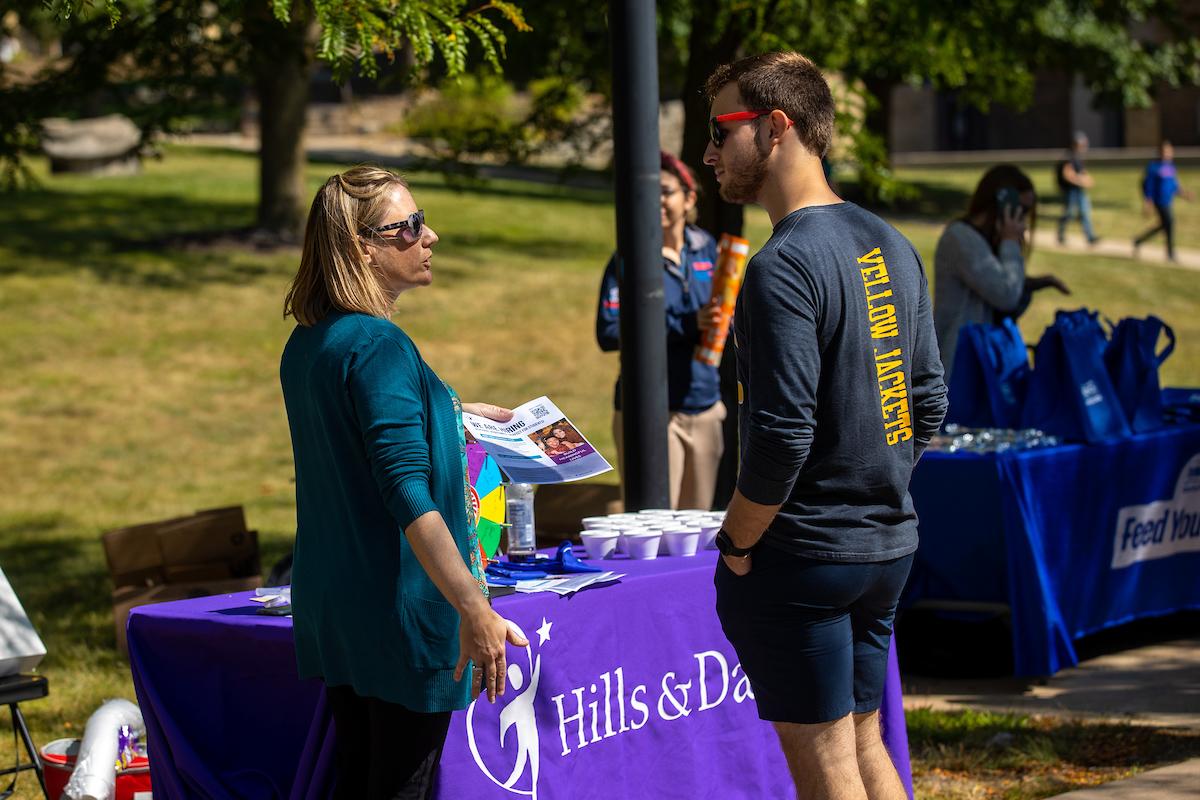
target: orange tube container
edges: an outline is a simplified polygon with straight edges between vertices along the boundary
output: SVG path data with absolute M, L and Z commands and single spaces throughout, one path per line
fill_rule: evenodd
M 717 324 L 705 332 L 694 353 L 694 359 L 714 367 L 720 364 L 748 257 L 749 243 L 745 238 L 722 234 L 718 243 L 717 262 L 712 297 L 719 302 L 720 314 Z

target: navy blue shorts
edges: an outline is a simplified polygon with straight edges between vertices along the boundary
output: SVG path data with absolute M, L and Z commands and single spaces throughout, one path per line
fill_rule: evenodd
M 753 690 L 761 719 L 772 721 L 811 724 L 837 720 L 851 713 L 866 713 L 880 709 L 896 606 L 912 565 L 913 554 L 879 563 L 849 563 L 822 561 L 793 555 L 762 543 L 753 550 L 751 573 L 738 577 L 719 559 L 715 578 L 717 609 L 724 633 L 736 651 Z

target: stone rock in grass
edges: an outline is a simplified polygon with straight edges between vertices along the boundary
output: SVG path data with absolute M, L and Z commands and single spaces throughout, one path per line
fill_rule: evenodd
M 76 120 L 50 118 L 42 120 L 42 148 L 49 158 L 52 172 L 62 172 L 111 175 L 116 174 L 134 174 L 140 171 L 139 147 L 142 133 L 131 120 L 121 115 L 114 114 L 108 116 Z

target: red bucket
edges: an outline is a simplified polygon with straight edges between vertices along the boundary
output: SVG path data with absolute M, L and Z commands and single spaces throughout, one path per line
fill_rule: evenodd
M 52 800 L 58 800 L 62 794 L 74 769 L 80 745 L 80 739 L 58 739 L 47 744 L 41 749 L 47 793 Z M 115 800 L 134 800 L 136 793 L 151 792 L 151 783 L 148 758 L 143 755 L 134 759 L 129 766 L 117 773 L 115 784 Z

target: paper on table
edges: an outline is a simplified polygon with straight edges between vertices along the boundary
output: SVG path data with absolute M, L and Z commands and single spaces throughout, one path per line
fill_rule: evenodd
M 543 396 L 515 408 L 512 420 L 503 423 L 464 412 L 463 418 L 466 429 L 494 460 L 512 482 L 536 484 L 558 483 L 591 477 L 612 470 L 611 466 L 551 400 Z
M 520 593 L 551 592 L 564 596 L 571 594 L 589 586 L 616 581 L 625 575 L 609 571 L 598 573 L 585 573 L 562 577 L 552 577 L 517 582 L 516 591 Z

